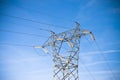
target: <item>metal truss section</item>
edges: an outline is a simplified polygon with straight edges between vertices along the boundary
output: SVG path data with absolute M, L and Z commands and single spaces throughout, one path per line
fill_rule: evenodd
M 53 62 L 53 80 L 79 80 L 78 69 L 79 52 L 80 50 L 80 38 L 85 35 L 90 34 L 93 40 L 95 40 L 94 36 L 93 36 L 92 32 L 91 32 L 87 30 L 81 30 L 79 26 L 79 23 L 76 22 L 76 28 L 72 29 L 68 31 L 63 32 L 58 34 L 55 34 L 55 33 L 51 31 L 51 35 L 47 41 L 41 46 L 40 47 L 41 48 L 47 53 L 49 52 L 52 53 L 53 59 L 52 58 Z M 39 46 L 36 46 L 37 49 Z

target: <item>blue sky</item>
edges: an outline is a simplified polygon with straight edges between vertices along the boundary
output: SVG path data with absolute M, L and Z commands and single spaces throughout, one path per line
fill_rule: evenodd
M 58 33 L 74 28 L 75 26 L 74 20 L 80 23 L 82 28 L 90 30 L 94 33 L 96 39 L 97 45 L 94 41 L 93 42 L 89 36 L 83 37 L 81 39 L 81 45 L 79 65 L 79 76 L 80 80 L 119 80 L 120 70 L 120 35 L 119 37 L 120 31 L 120 9 L 119 0 L 0 0 L 0 55 L 0 80 L 52 80 L 52 57 L 50 54 L 46 54 L 40 49 L 35 49 L 31 47 L 21 46 L 17 46 L 13 44 L 22 45 L 42 45 L 47 39 L 50 35 L 50 33 L 46 31 L 40 30 L 38 28 L 53 30 L 56 33 Z M 32 20 L 39 22 L 53 24 L 51 25 L 46 25 L 17 18 L 10 16 L 15 16 L 24 18 Z M 9 32 L 9 31 L 25 33 L 41 35 L 42 36 L 33 36 L 21 34 L 13 33 Z M 102 53 L 107 58 L 106 62 L 101 54 Z M 6 32 L 1 30 L 9 30 Z M 60 25 L 58 26 L 51 26 L 53 25 Z M 101 51 L 97 48 L 100 47 Z M 68 28 L 63 28 L 66 27 Z M 88 40 L 85 39 L 87 38 Z M 9 45 L 4 45 L 7 44 Z M 109 63 L 109 68 L 108 66 Z

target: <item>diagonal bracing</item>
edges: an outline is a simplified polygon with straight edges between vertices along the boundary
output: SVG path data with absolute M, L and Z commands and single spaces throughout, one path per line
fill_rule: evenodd
M 87 30 L 81 30 L 79 26 L 79 23 L 76 22 L 76 28 L 70 29 L 72 30 L 67 31 L 57 34 L 55 34 L 55 33 L 51 31 L 51 35 L 47 41 L 41 46 L 34 46 L 37 48 L 42 48 L 47 54 L 48 52 L 52 53 L 53 59 L 52 58 L 53 62 L 53 80 L 79 80 L 78 71 L 78 62 L 79 58 L 80 44 L 80 39 L 82 36 L 90 34 L 90 35 L 94 41 L 95 39 L 92 33 L 93 32 L 91 32 Z

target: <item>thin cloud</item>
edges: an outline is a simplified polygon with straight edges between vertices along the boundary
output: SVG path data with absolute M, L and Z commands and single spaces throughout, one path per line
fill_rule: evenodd
M 120 64 L 120 62 L 118 61 L 100 61 L 98 62 L 97 62 L 86 64 L 86 66 L 92 66 L 100 64 L 109 63 L 115 63 Z M 82 66 L 84 67 L 83 64 Z
M 84 12 L 88 11 L 85 9 L 90 9 L 90 7 L 92 7 L 96 2 L 96 0 L 88 0 L 86 3 L 80 6 L 79 11 L 76 15 L 77 16 L 73 19 L 78 20 L 80 17 L 84 22 L 84 20 L 88 20 L 89 18 L 85 16 L 83 15 L 85 15 Z
M 98 51 L 88 52 L 80 53 L 82 54 L 86 54 L 84 55 L 79 55 L 82 56 L 88 56 L 93 55 L 100 54 L 113 53 L 118 52 L 119 54 L 120 50 L 107 50 L 105 51 Z
M 10 59 L 2 61 L 0 61 L 0 63 L 4 63 L 7 64 L 5 63 L 10 64 L 17 64 L 27 62 L 35 62 L 39 60 L 35 58 L 26 58 L 24 59 Z
M 82 10 L 90 7 L 94 5 L 96 1 L 94 0 L 90 0 L 81 8 Z
M 106 70 L 108 71 L 91 71 L 92 74 L 111 74 L 111 72 L 110 70 Z M 112 71 L 115 75 L 116 72 L 116 74 L 120 74 L 120 71 L 115 70 L 113 71 Z M 90 72 L 80 72 L 80 74 L 84 74 L 85 75 L 89 73 Z
M 110 12 L 116 14 L 120 14 L 120 8 L 114 8 L 110 10 Z
M 120 42 L 113 42 L 115 43 L 112 42 L 110 43 L 106 43 L 107 46 L 110 46 L 113 45 L 111 46 L 116 45 L 120 45 Z

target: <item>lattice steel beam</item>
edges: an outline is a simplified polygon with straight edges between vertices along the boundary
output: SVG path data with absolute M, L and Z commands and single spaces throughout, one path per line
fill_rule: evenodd
M 41 46 L 36 46 L 36 48 L 42 48 L 47 54 L 48 52 L 52 53 L 53 59 L 53 80 L 79 80 L 78 69 L 79 52 L 80 50 L 80 38 L 83 36 L 90 34 L 90 35 L 94 41 L 95 39 L 92 33 L 93 32 L 91 32 L 87 30 L 81 30 L 79 26 L 79 23 L 76 22 L 76 28 L 72 29 L 68 31 L 63 32 L 58 34 L 55 34 L 55 33 L 51 31 L 51 35 L 47 41 Z

